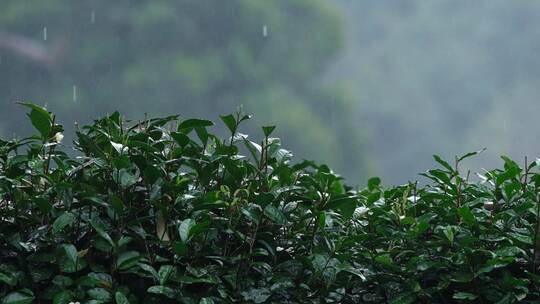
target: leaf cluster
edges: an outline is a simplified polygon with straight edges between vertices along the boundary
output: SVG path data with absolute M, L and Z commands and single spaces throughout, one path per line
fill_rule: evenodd
M 271 137 L 274 126 L 262 127 L 263 140 L 255 141 L 239 132 L 241 123 L 251 117 L 240 112 L 220 117 L 231 135 L 223 139 L 210 132 L 214 122 L 200 119 L 181 120 L 177 115 L 129 123 L 117 112 L 78 129 L 74 147 L 77 152 L 68 154 L 61 143 L 63 129 L 46 109 L 28 103 L 29 117 L 39 135 L 18 140 L 0 141 L 0 298 L 2 304 L 55 303 L 280 303 L 444 303 L 466 302 L 531 303 L 539 300 L 540 278 L 537 273 L 540 259 L 538 233 L 540 175 L 534 172 L 539 163 L 526 164 L 524 169 L 506 157 L 504 169 L 486 172 L 481 183 L 473 183 L 459 173 L 459 162 L 472 154 L 456 159 L 454 166 L 436 156 L 442 168 L 425 172 L 432 183 L 423 187 L 411 184 L 384 189 L 379 178 L 371 178 L 366 189 L 353 189 L 326 166 L 307 161 L 291 163 L 292 154 L 281 147 L 279 139 Z

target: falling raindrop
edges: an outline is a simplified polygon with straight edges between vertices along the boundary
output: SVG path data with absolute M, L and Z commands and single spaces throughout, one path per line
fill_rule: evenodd
M 268 30 L 267 25 L 263 25 L 263 37 L 267 37 L 268 35 Z
M 0 54 L 0 64 L 2 64 L 2 56 Z
M 43 30 L 43 40 L 46 41 L 47 39 L 47 27 L 44 27 Z
M 95 11 L 91 11 L 90 20 L 91 24 L 94 24 L 96 19 L 96 16 Z
M 73 92 L 72 90 L 73 96 L 73 102 L 77 102 L 77 89 L 76 85 L 73 85 Z

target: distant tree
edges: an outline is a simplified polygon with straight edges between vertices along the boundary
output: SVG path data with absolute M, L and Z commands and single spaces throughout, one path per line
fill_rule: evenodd
M 260 118 L 254 125 L 271 121 L 279 124 L 299 156 L 305 155 L 328 162 L 347 175 L 356 177 L 364 173 L 363 157 L 355 156 L 353 165 L 344 163 L 353 155 L 360 155 L 361 133 L 353 127 L 354 118 L 344 89 L 325 85 L 322 75 L 335 58 L 342 45 L 341 28 L 337 12 L 322 0 L 290 0 L 268 1 L 235 0 L 231 1 L 210 0 L 184 1 L 163 0 L 157 1 L 112 1 L 104 0 L 82 1 L 31 1 L 3 0 L 0 12 L 0 97 L 1 103 L 0 133 L 21 132 L 12 101 L 23 99 L 45 104 L 61 116 L 84 122 L 95 115 L 121 109 L 133 119 L 143 118 L 143 113 L 158 115 L 170 113 L 206 117 L 233 111 L 240 104 Z

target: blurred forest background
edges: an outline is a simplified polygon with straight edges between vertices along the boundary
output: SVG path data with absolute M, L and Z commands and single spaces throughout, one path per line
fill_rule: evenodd
M 540 1 L 466 0 L 409 1 L 351 0 L 153 0 L 98 0 L 76 1 L 54 0 L 1 0 L 0 5 L 0 133 L 3 137 L 24 136 L 31 130 L 15 100 L 24 100 L 46 105 L 73 131 L 72 121 L 83 123 L 100 115 L 119 110 L 133 120 L 143 119 L 145 115 L 167 115 L 178 112 L 183 117 L 202 117 L 216 120 L 218 115 L 234 112 L 239 105 L 255 116 L 244 132 L 259 136 L 258 125 L 277 124 L 278 134 L 299 159 L 308 158 L 327 163 L 355 184 L 362 184 L 369 176 L 379 175 L 388 183 L 403 183 L 432 166 L 431 155 L 436 153 L 448 157 L 485 147 L 489 150 L 471 164 L 471 169 L 496 165 L 498 155 L 503 154 L 518 158 L 539 156 L 540 141 L 535 134 L 540 106 L 540 59 Z

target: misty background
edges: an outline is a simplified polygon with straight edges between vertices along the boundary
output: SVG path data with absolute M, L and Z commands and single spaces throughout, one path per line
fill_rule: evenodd
M 178 114 L 185 118 L 197 117 L 217 120 L 218 115 L 234 112 L 239 105 L 255 117 L 242 131 L 260 139 L 259 125 L 277 124 L 277 134 L 298 160 L 306 158 L 329 164 L 352 184 L 362 184 L 371 176 L 380 176 L 388 184 L 398 184 L 419 178 L 417 174 L 434 166 L 431 155 L 439 154 L 448 159 L 484 147 L 488 150 L 467 163 L 472 170 L 502 165 L 498 155 L 508 155 L 521 162 L 526 154 L 531 161 L 540 155 L 537 117 L 540 113 L 540 1 L 468 0 L 407 1 L 355 0 L 153 0 L 99 0 L 77 1 L 49 0 L 1 0 L 0 5 L 0 134 L 5 138 L 28 135 L 32 128 L 24 115 L 24 109 L 13 102 L 22 100 L 35 102 L 58 114 L 60 122 L 65 124 L 69 139 L 75 120 L 81 124 L 101 115 L 118 110 L 130 119 L 139 120 L 148 116 Z

